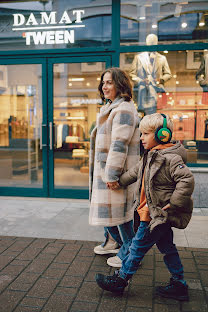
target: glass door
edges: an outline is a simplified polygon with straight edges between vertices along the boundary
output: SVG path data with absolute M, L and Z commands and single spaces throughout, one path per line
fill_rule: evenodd
M 87 58 L 54 59 L 49 61 L 49 87 L 52 91 L 49 97 L 49 126 L 49 139 L 50 143 L 49 156 L 49 190 L 50 196 L 61 197 L 88 198 L 89 162 L 90 134 L 95 125 L 97 115 L 102 105 L 98 92 L 98 86 L 101 74 L 110 63 L 109 57 L 97 57 L 91 58 Z
M 17 59 L 4 62 L 0 62 L 0 173 L 0 191 L 1 195 L 36 196 L 47 196 L 47 179 L 46 175 L 47 165 L 46 161 L 47 151 L 47 120 L 46 109 L 44 106 L 46 94 L 43 94 L 43 90 L 46 90 L 46 63 L 42 60 L 28 60 Z

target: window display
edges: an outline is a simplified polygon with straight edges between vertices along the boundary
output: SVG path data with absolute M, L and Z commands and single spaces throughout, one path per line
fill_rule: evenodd
M 134 100 L 139 113 L 143 112 L 145 114 L 156 112 L 167 113 L 173 120 L 174 124 L 173 139 L 181 141 L 187 149 L 188 153 L 188 163 L 208 163 L 208 92 L 206 92 L 206 62 L 208 54 L 206 50 L 201 50 L 199 65 L 199 69 L 193 68 L 188 63 L 190 60 L 189 51 L 171 51 L 149 52 L 131 53 L 131 63 L 125 64 L 124 68 L 128 71 L 132 81 L 134 93 Z M 126 54 L 120 54 L 121 68 L 126 58 Z M 155 34 L 150 36 L 155 39 L 154 44 L 157 43 Z M 153 54 L 155 57 L 151 60 Z M 150 39 L 148 34 L 147 39 Z

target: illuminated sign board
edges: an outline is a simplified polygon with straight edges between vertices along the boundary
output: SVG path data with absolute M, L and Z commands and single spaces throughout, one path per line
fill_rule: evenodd
M 67 11 L 64 11 L 60 19 L 57 19 L 57 12 L 54 11 L 49 13 L 45 12 L 40 12 L 40 17 L 37 19 L 33 13 L 26 17 L 22 14 L 13 14 L 13 31 L 23 31 L 22 35 L 26 40 L 26 45 L 31 45 L 33 42 L 35 45 L 54 44 L 61 44 L 74 43 L 75 39 L 75 28 L 85 27 L 82 21 L 82 17 L 86 11 L 82 10 L 72 10 L 72 17 L 69 16 Z M 71 21 L 73 17 L 73 22 Z M 67 30 L 70 28 L 72 30 Z

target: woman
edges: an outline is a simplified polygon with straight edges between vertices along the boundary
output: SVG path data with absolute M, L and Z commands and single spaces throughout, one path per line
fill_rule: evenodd
M 118 68 L 110 68 L 103 72 L 98 89 L 101 97 L 106 103 L 101 109 L 97 120 L 97 124 L 91 134 L 90 157 L 90 206 L 89 223 L 92 225 L 104 225 L 106 239 L 103 244 L 95 247 L 94 252 L 98 254 L 118 253 L 117 256 L 112 257 L 107 260 L 108 265 L 116 267 L 121 267 L 122 261 L 128 252 L 128 248 L 134 235 L 133 226 L 133 221 L 134 211 L 132 210 L 133 192 L 132 185 L 125 189 L 121 188 L 117 190 L 112 189 L 117 186 L 120 175 L 131 167 L 135 165 L 138 160 L 140 135 L 139 134 L 138 125 L 139 121 L 138 114 L 132 100 L 132 88 L 130 80 L 126 73 Z M 122 243 L 122 246 L 118 252 L 118 249 Z

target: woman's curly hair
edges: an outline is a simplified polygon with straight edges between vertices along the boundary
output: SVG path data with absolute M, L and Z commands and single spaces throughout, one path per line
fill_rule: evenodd
M 98 90 L 100 94 L 101 99 L 104 100 L 105 100 L 104 94 L 102 90 L 103 82 L 103 78 L 105 74 L 105 73 L 109 72 L 111 74 L 113 83 L 114 83 L 117 92 L 117 96 L 123 97 L 125 100 L 129 102 L 132 98 L 132 85 L 129 77 L 127 73 L 119 68 L 113 67 L 114 68 L 109 68 L 107 69 L 102 73 L 100 83 L 98 87 Z

